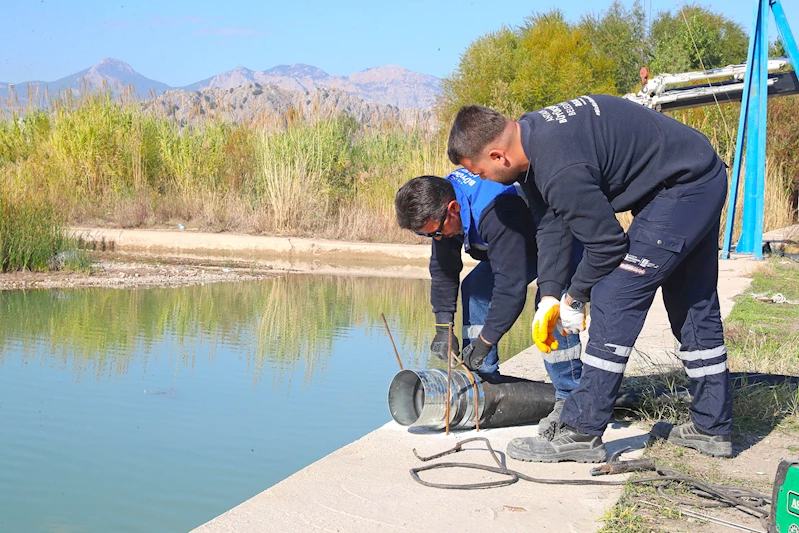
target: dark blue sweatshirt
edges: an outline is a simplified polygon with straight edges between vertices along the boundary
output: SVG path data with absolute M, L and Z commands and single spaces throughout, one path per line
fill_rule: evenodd
M 664 187 L 707 179 L 720 171 L 724 165 L 707 138 L 701 133 L 667 116 L 625 99 L 604 95 L 588 95 L 523 115 L 519 121 L 522 145 L 530 163 L 529 182 L 521 184 L 531 199 L 531 188 L 537 188 L 548 209 L 537 228 L 539 286 L 542 296 L 560 296 L 567 283 L 572 235 L 585 245 L 584 257 L 572 278 L 568 293 L 578 301 L 589 301 L 592 286 L 619 265 L 628 250 L 629 242 L 614 214 L 630 210 L 636 214 Z
M 479 235 L 487 244 L 487 251 L 472 247 L 466 252 L 476 260 L 489 261 L 494 275 L 494 285 L 491 304 L 481 335 L 488 343 L 495 344 L 509 330 L 524 308 L 528 282 L 528 266 L 536 266 L 535 226 L 530 210 L 522 198 L 516 195 L 500 195 L 481 212 L 478 230 Z M 461 238 L 443 238 L 439 240 L 433 239 L 430 265 L 431 283 L 431 300 L 437 323 L 452 323 L 457 306 L 457 299 L 460 282 L 460 273 L 463 267 L 461 253 L 463 242 Z M 468 216 L 463 211 L 460 216 Z

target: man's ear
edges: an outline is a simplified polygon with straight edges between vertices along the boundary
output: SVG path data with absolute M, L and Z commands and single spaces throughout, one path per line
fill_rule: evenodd
M 506 124 L 502 133 L 493 141 L 489 144 L 488 155 L 489 160 L 493 163 L 505 166 L 509 166 L 510 162 L 507 157 L 509 153 L 512 153 L 512 137 L 519 125 L 515 121 L 506 120 Z
M 489 150 L 488 155 L 489 159 L 493 162 L 499 163 L 503 165 L 507 162 L 506 152 L 504 148 L 493 148 Z
M 452 200 L 448 203 L 447 208 L 447 212 L 452 211 L 456 213 L 460 213 L 460 207 L 459 203 L 455 200 Z

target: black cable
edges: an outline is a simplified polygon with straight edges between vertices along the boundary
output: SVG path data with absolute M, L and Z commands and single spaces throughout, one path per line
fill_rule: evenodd
M 475 437 L 458 442 L 453 448 L 440 453 L 425 457 L 419 456 L 414 448 L 413 453 L 423 462 L 461 451 L 464 444 L 475 441 L 483 441 L 497 466 L 457 462 L 443 462 L 411 468 L 410 473 L 412 478 L 423 486 L 445 489 L 466 490 L 474 490 L 501 487 L 513 484 L 520 480 L 542 484 L 616 486 L 630 484 L 659 483 L 658 492 L 668 500 L 685 505 L 705 507 L 704 502 L 686 500 L 663 494 L 662 489 L 665 485 L 673 482 L 680 483 L 695 488 L 694 493 L 701 497 L 715 500 L 719 503 L 742 509 L 760 518 L 761 522 L 768 518 L 768 512 L 760 507 L 770 503 L 770 497 L 747 487 L 710 484 L 672 469 L 655 466 L 658 476 L 613 481 L 536 478 L 508 468 L 503 465 L 487 438 Z M 462 468 L 486 471 L 508 477 L 503 480 L 465 484 L 434 483 L 421 479 L 418 473 L 441 468 Z

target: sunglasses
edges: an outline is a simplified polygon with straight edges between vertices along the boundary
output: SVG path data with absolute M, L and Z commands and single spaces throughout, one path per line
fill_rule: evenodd
M 443 226 L 447 217 L 446 212 L 444 216 L 441 221 L 436 231 L 429 233 L 422 232 L 418 231 L 413 231 L 418 235 L 423 237 L 427 237 L 434 238 L 442 236 Z

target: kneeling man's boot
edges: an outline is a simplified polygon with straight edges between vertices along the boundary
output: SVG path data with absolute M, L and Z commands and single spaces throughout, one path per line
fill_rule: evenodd
M 570 461 L 595 463 L 605 460 L 606 454 L 605 447 L 600 437 L 583 433 L 561 422 L 557 422 L 550 425 L 543 435 L 533 438 L 515 438 L 508 444 L 507 453 L 511 458 L 524 461 L 543 462 L 551 462 Z
M 732 447 L 730 435 L 712 435 L 704 433 L 695 426 L 693 422 L 689 422 L 678 426 L 675 426 L 667 422 L 661 421 L 656 423 L 650 431 L 650 435 L 655 438 L 659 438 L 678 445 L 698 450 L 702 453 L 716 457 L 732 457 Z

